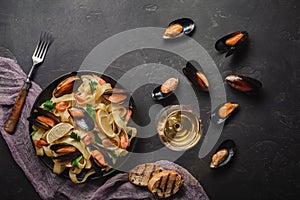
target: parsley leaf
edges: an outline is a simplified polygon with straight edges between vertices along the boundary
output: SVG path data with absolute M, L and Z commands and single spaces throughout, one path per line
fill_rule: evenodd
M 92 95 L 93 93 L 94 95 L 95 87 L 98 83 L 94 81 L 90 81 L 89 84 Z
M 34 136 L 37 132 L 37 130 L 35 130 L 31 132 L 30 136 Z
M 44 102 L 43 107 L 46 111 L 52 112 L 55 108 L 56 107 L 56 103 L 54 103 L 50 100 L 46 100 L 48 101 Z
M 92 105 L 88 104 L 86 106 L 86 110 L 90 117 L 92 117 L 95 121 L 95 114 L 96 110 Z
M 81 137 L 80 139 L 80 135 L 79 137 L 75 132 L 71 132 L 71 133 L 70 137 L 77 141 L 80 141 Z
M 79 162 L 82 158 L 84 156 L 81 155 L 75 159 L 71 162 L 71 165 L 77 167 Z

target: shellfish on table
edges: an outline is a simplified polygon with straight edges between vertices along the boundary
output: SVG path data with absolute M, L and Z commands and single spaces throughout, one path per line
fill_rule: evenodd
M 221 143 L 214 155 L 212 157 L 210 165 L 210 168 L 217 168 L 221 167 L 225 165 L 230 161 L 231 161 L 233 157 L 236 153 L 236 146 L 233 140 L 225 140 L 225 141 Z
M 229 85 L 233 88 L 243 92 L 248 92 L 257 90 L 262 87 L 262 83 L 259 81 L 253 78 L 241 75 L 233 74 L 229 74 L 225 79 L 228 84 Z
M 248 32 L 244 31 L 236 31 L 225 36 L 216 41 L 215 45 L 215 49 L 218 51 L 223 52 L 227 52 L 225 56 L 226 57 L 230 56 L 232 54 L 239 48 L 244 45 L 245 45 L 248 40 Z
M 208 92 L 209 83 L 205 75 L 199 71 L 189 62 L 187 62 L 186 67 L 182 69 L 182 70 L 184 74 L 195 86 L 200 87 L 202 91 Z
M 219 124 L 223 123 L 229 116 L 233 114 L 233 113 L 238 107 L 238 103 L 228 102 L 221 104 L 215 109 L 211 115 L 211 118 L 212 122 Z
M 152 98 L 157 101 L 165 99 L 173 94 L 174 94 L 175 89 L 176 89 L 179 82 L 179 79 L 177 78 L 169 78 L 161 85 L 155 88 L 152 93 Z
M 183 18 L 175 20 L 169 24 L 164 33 L 163 36 L 164 39 L 176 38 L 181 36 L 184 35 L 190 34 L 194 29 L 195 28 L 195 24 L 194 24 L 193 20 L 192 20 L 188 18 Z

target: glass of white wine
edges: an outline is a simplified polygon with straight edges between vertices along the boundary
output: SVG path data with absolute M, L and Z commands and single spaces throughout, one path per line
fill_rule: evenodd
M 198 115 L 197 116 L 189 106 L 181 105 L 172 105 L 163 109 L 159 114 L 157 120 L 157 127 L 158 135 L 163 144 L 169 148 L 176 151 L 183 151 L 191 148 L 197 144 L 201 137 L 203 129 L 201 121 Z

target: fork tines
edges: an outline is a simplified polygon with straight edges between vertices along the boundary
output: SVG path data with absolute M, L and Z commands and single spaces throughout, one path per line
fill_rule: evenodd
M 50 33 L 42 31 L 40 36 L 40 40 L 33 54 L 33 56 L 39 58 L 43 59 L 45 55 L 50 44 L 52 43 L 53 39 L 52 35 Z

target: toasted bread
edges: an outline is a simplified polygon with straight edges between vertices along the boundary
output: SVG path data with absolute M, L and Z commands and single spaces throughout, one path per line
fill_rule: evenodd
M 164 170 L 164 171 L 157 173 L 151 178 L 148 184 L 148 188 L 153 194 L 158 196 L 160 198 L 167 198 L 174 194 L 178 192 L 184 181 L 180 174 L 177 171 L 173 170 Z
M 162 169 L 159 165 L 152 163 L 145 163 L 147 164 L 142 164 L 137 166 L 130 171 L 129 177 L 129 181 L 133 184 L 140 186 L 147 186 L 149 181 L 152 177 L 154 175 L 162 171 Z

